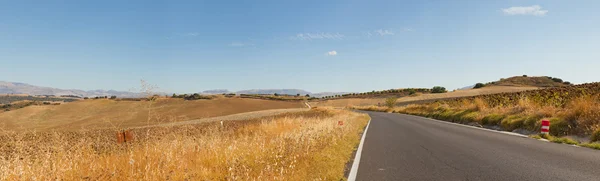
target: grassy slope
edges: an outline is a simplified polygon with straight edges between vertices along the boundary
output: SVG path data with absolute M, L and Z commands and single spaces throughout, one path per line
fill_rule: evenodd
M 0 134 L 0 180 L 28 180 L 34 178 L 40 180 L 260 180 L 343 180 L 344 169 L 360 139 L 360 135 L 369 120 L 367 115 L 348 111 L 336 110 L 313 109 L 311 111 L 245 121 L 236 121 L 228 122 L 222 127 L 217 123 L 198 124 L 175 127 L 133 130 L 136 136 L 134 141 L 126 145 L 117 145 L 114 132 L 105 130 L 77 132 L 59 132 L 37 133 L 13 132 Z M 338 121 L 345 121 L 343 126 L 336 125 Z
M 35 128 L 39 130 L 50 129 L 73 129 L 107 127 L 119 128 L 124 127 L 142 126 L 162 122 L 171 122 L 227 115 L 238 113 L 271 109 L 296 108 L 302 108 L 303 104 L 299 102 L 294 102 L 274 101 L 251 99 L 229 98 L 220 98 L 212 100 L 204 100 L 186 101 L 182 99 L 160 99 L 153 104 L 151 114 L 149 114 L 149 101 L 128 101 L 98 100 L 88 100 L 68 103 L 58 106 L 32 106 L 8 112 L 0 113 L 0 128 L 16 130 L 21 129 L 28 129 Z
M 377 111 L 395 112 L 416 115 L 465 124 L 475 124 L 500 128 L 506 131 L 512 131 L 538 133 L 541 127 L 540 120 L 547 119 L 551 122 L 550 134 L 557 137 L 548 137 L 549 141 L 571 144 L 578 144 L 574 140 L 559 137 L 570 135 L 576 135 L 585 137 L 590 136 L 590 141 L 600 141 L 600 83 L 592 83 L 573 86 L 537 90 L 524 92 L 488 95 L 440 101 L 433 103 L 405 106 L 392 109 L 374 106 L 355 107 L 359 109 Z M 593 147 L 599 144 L 585 144 L 584 146 Z
M 461 90 L 446 93 L 434 94 L 424 94 L 416 96 L 403 97 L 398 99 L 398 103 L 410 102 L 415 101 L 421 101 L 441 99 L 462 97 L 471 96 L 490 94 L 500 93 L 507 92 L 517 92 L 529 90 L 534 90 L 539 88 L 533 87 L 525 87 L 503 86 L 491 86 L 479 89 Z M 360 106 L 377 105 L 377 103 L 385 103 L 385 98 L 371 99 L 349 98 L 351 99 L 342 99 L 319 101 L 312 101 L 310 105 L 319 106 L 345 107 L 350 106 Z

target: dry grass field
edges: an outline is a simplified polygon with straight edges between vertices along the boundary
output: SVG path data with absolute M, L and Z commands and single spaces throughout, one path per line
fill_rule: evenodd
M 369 120 L 367 115 L 342 110 L 314 109 L 309 111 L 282 114 L 282 115 L 243 121 L 228 121 L 222 126 L 216 122 L 169 127 L 160 127 L 133 129 L 134 140 L 118 145 L 114 130 L 60 131 L 37 132 L 27 131 L 0 131 L 0 180 L 343 180 L 345 167 L 360 140 L 360 135 Z M 344 121 L 344 125 L 339 125 L 337 121 Z M 103 102 L 103 104 L 117 104 L 110 102 Z M 172 104 L 163 101 L 164 106 Z
M 479 88 L 481 89 L 457 90 L 452 92 L 433 94 L 422 94 L 414 96 L 409 96 L 400 98 L 396 101 L 399 103 L 417 101 L 430 100 L 452 98 L 464 97 L 481 95 L 502 93 L 509 92 L 518 92 L 522 91 L 540 89 L 536 87 L 522 86 L 488 86 L 490 87 Z M 352 98 L 347 99 L 340 99 L 320 101 L 312 101 L 309 103 L 313 106 L 325 106 L 338 107 L 359 106 L 363 106 L 376 105 L 379 103 L 384 104 L 385 98 L 368 99 Z
M 108 128 L 123 128 L 144 126 L 169 122 L 174 122 L 228 115 L 239 113 L 272 109 L 301 108 L 305 107 L 302 102 L 291 102 L 235 98 L 219 98 L 210 100 L 200 100 L 188 101 L 181 99 L 159 99 L 156 101 L 117 101 L 104 99 L 96 100 L 86 100 L 63 104 L 59 106 L 31 106 L 17 110 L 0 113 L 0 129 L 21 130 L 35 129 L 39 131 L 53 129 L 68 130 Z

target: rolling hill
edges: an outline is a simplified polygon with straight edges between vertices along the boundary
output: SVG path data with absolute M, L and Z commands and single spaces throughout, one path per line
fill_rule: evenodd
M 56 106 L 31 106 L 11 111 L 0 113 L 0 128 L 14 130 L 34 129 L 41 130 L 55 129 L 68 130 L 105 128 L 124 128 L 151 125 L 170 122 L 174 122 L 228 115 L 247 112 L 275 109 L 300 108 L 306 108 L 302 102 L 275 101 L 255 99 L 225 98 L 218 98 L 210 100 L 201 100 L 187 101 L 182 99 L 162 98 L 150 105 L 148 101 L 118 101 L 105 99 L 93 100 L 85 100 L 67 103 Z

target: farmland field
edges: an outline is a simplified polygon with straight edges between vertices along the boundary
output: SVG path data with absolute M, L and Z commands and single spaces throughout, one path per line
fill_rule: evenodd
M 0 135 L 0 180 L 181 180 L 343 180 L 345 167 L 360 139 L 360 135 L 369 120 L 367 115 L 342 110 L 314 109 L 308 111 L 242 121 L 225 122 L 223 126 L 215 122 L 168 127 L 156 127 L 131 130 L 134 136 L 130 142 L 118 144 L 115 134 L 118 131 L 109 129 L 80 131 L 54 131 L 44 132 L 22 131 L 2 131 Z M 344 121 L 344 125 L 339 125 L 337 121 Z
M 144 126 L 172 122 L 176 122 L 234 114 L 239 113 L 273 109 L 303 108 L 306 106 L 301 102 L 274 101 L 255 99 L 229 98 L 220 98 L 209 100 L 199 100 L 189 101 L 181 99 L 172 99 L 159 99 L 153 102 L 145 101 L 119 101 L 103 99 L 78 101 L 70 103 L 66 103 L 59 106 L 31 106 L 17 110 L 0 113 L 0 128 L 4 129 L 19 130 L 37 129 L 38 131 L 54 129 L 67 130 L 72 130 L 98 128 L 122 128 Z
M 421 94 L 413 96 L 407 96 L 399 98 L 397 102 L 400 104 L 407 102 L 423 101 L 454 98 L 491 94 L 510 92 L 516 92 L 539 89 L 540 88 L 535 87 L 521 86 L 492 86 L 490 87 L 486 87 L 479 89 L 459 90 L 451 92 L 434 94 Z M 359 106 L 363 106 L 376 105 L 379 103 L 383 104 L 385 102 L 385 98 L 342 98 L 340 99 L 327 100 L 315 101 L 311 101 L 311 105 L 316 106 L 329 106 L 336 107 Z

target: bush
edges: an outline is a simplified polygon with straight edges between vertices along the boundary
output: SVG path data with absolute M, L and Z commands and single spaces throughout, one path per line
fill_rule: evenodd
M 432 88 L 432 93 L 443 93 L 447 92 L 446 88 L 444 87 L 438 86 L 436 86 Z
M 395 105 L 397 100 L 398 99 L 394 97 L 390 97 L 386 99 L 385 102 L 386 107 L 389 107 L 387 108 L 392 109 Z
M 485 86 L 483 83 L 477 83 L 476 85 L 475 83 L 474 89 L 476 89 L 481 88 Z
M 523 75 L 523 77 L 529 77 L 527 75 Z
M 550 134 L 556 136 L 560 136 L 567 135 L 569 132 L 571 128 L 571 127 L 568 122 L 563 119 L 557 118 L 552 118 L 548 121 L 550 121 Z
M 592 133 L 590 140 L 592 142 L 600 141 L 600 129 L 598 129 Z
M 552 78 L 553 81 L 559 83 L 563 83 L 563 80 L 559 78 Z

